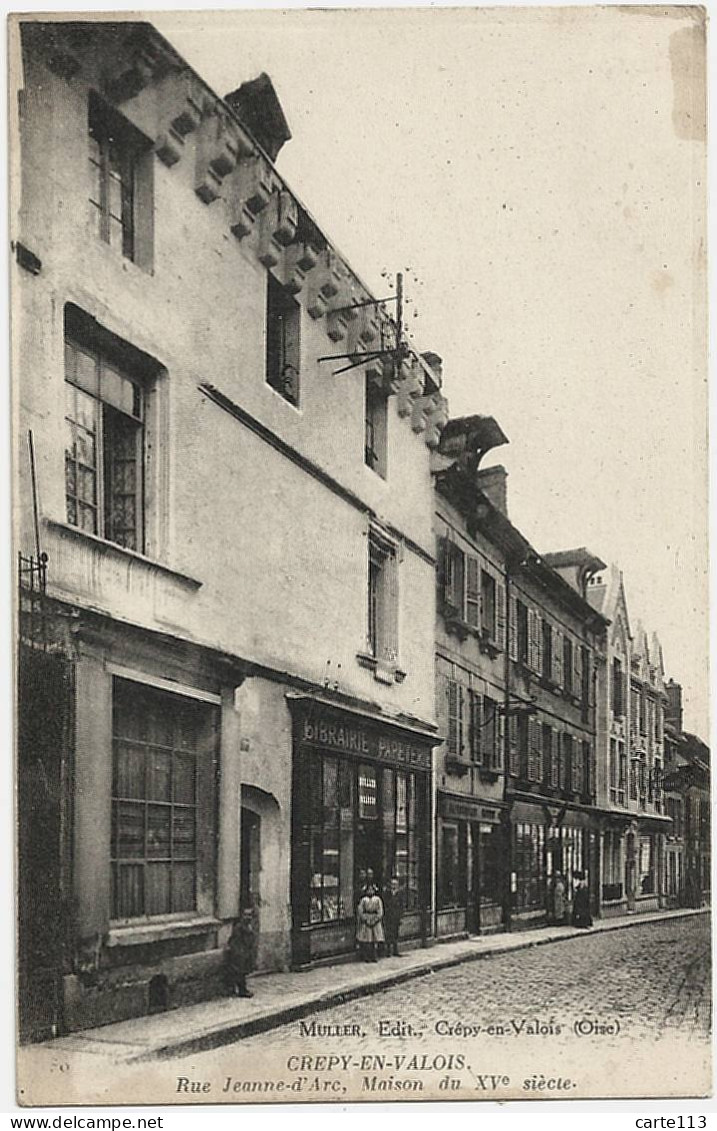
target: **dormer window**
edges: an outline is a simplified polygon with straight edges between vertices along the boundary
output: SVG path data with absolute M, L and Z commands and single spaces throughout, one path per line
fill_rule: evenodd
M 90 201 L 96 220 L 97 232 L 101 240 L 117 250 L 121 255 L 146 269 L 151 269 L 152 191 L 151 177 L 152 173 L 150 142 L 118 112 L 91 93 L 88 120 L 90 176 Z
M 267 278 L 266 335 L 266 382 L 290 404 L 299 407 L 300 356 L 300 306 L 291 293 L 268 272 Z

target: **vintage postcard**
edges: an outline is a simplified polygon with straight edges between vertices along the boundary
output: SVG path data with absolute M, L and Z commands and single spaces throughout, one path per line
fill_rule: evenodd
M 14 566 L 16 570 L 17 1096 L 19 1105 L 182 1104 L 703 1097 L 710 1094 L 710 776 L 707 620 L 707 441 L 705 233 L 705 9 L 686 6 L 498 8 L 14 14 L 9 21 Z

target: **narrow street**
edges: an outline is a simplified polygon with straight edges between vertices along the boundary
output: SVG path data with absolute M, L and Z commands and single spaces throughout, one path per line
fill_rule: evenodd
M 212 1080 L 213 1102 L 268 1101 L 263 1081 L 281 1072 L 287 1081 L 303 1078 L 301 1099 L 339 1099 L 416 1098 L 414 1090 L 436 1099 L 569 1098 L 618 1095 L 695 1094 L 709 1086 L 709 1037 L 711 1006 L 709 920 L 705 918 L 656 922 L 624 930 L 580 937 L 454 967 L 346 1004 L 229 1046 L 167 1062 L 178 1078 Z
M 504 1025 L 512 1018 L 552 1018 L 566 1030 L 574 1017 L 618 1018 L 623 1035 L 640 1033 L 660 1038 L 676 1031 L 692 1040 L 708 1041 L 711 1009 L 709 922 L 707 917 L 654 923 L 624 931 L 597 934 L 455 967 L 306 1018 L 303 1025 L 316 1021 L 331 1027 L 357 1023 L 365 1035 L 351 1047 L 374 1048 L 378 1019 L 400 1018 L 416 1030 L 440 1037 L 435 1030 L 441 1019 L 483 1028 Z M 272 1048 L 295 1043 L 298 1029 L 296 1023 L 251 1038 L 252 1048 Z

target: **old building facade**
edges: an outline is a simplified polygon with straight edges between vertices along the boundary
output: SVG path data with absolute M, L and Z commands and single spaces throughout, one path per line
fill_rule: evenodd
M 58 915 L 66 945 L 53 965 L 25 947 L 26 999 L 49 1029 L 73 1029 L 201 998 L 219 987 L 223 944 L 241 905 L 255 909 L 261 969 L 278 969 L 353 949 L 354 907 L 362 872 L 371 867 L 379 881 L 396 871 L 409 892 L 403 932 L 421 938 L 431 919 L 431 752 L 436 740 L 433 691 L 434 580 L 433 498 L 429 459 L 446 415 L 438 371 L 402 345 L 395 319 L 385 314 L 283 181 L 273 162 L 290 131 L 266 75 L 221 100 L 146 23 L 22 24 L 18 168 L 14 171 L 15 323 L 12 331 L 17 449 L 16 537 L 28 577 L 47 584 L 39 623 L 24 595 L 24 675 L 38 649 L 62 665 L 50 714 L 64 698 L 63 754 L 53 801 Z M 20 772 L 27 782 L 46 770 L 59 748 L 34 746 L 38 680 L 29 672 L 21 690 Z M 336 378 L 326 355 L 372 353 L 384 354 Z M 42 918 L 31 898 L 24 903 L 25 938 L 42 934 Z M 21 890 L 37 892 L 37 853 L 27 852 Z M 29 822 L 36 811 L 29 786 L 20 796 Z
M 474 417 L 448 421 L 434 461 L 436 483 L 439 574 L 436 665 L 438 721 L 447 742 L 437 753 L 437 934 L 519 928 L 550 919 L 553 887 L 559 875 L 565 888 L 565 917 L 578 879 L 587 879 L 594 911 L 598 910 L 599 860 L 598 826 L 594 811 L 596 713 L 594 671 L 606 623 L 585 600 L 586 581 L 603 563 L 585 551 L 541 557 L 507 518 L 506 474 L 502 467 L 478 468 L 482 454 L 506 439 L 492 418 Z M 549 562 L 566 567 L 564 576 Z
M 620 571 L 614 566 L 594 576 L 588 590 L 589 601 L 610 620 L 604 661 L 599 665 L 597 688 L 598 716 L 598 803 L 602 811 L 602 900 L 604 914 L 652 910 L 663 904 L 666 896 L 665 839 L 671 827 L 663 798 L 665 689 L 662 651 L 656 635 L 650 639 L 640 623 L 631 631 L 624 585 Z

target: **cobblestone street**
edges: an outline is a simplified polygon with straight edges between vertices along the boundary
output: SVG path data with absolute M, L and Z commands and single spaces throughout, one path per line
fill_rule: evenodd
M 618 1019 L 622 1036 L 640 1032 L 658 1037 L 675 1029 L 688 1038 L 708 1040 L 711 1008 L 708 917 L 653 923 L 627 930 L 585 937 L 455 967 L 309 1017 L 322 1025 L 359 1024 L 364 1035 L 358 1043 L 375 1048 L 377 1020 L 399 1018 L 435 1039 L 435 1025 L 442 1020 L 484 1027 L 504 1025 L 510 1019 L 553 1019 L 566 1030 L 575 1018 Z M 252 1049 L 296 1042 L 297 1023 L 252 1038 Z

